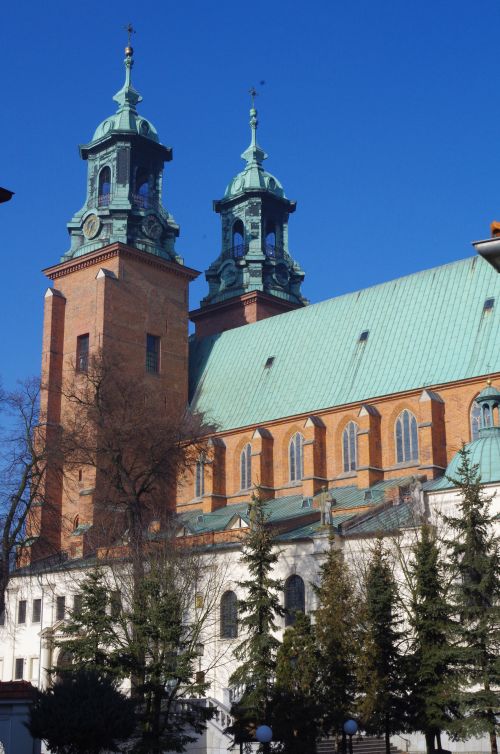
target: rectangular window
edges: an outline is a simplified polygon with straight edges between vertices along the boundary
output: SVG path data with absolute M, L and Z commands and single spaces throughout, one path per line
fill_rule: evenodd
M 65 596 L 57 596 L 56 601 L 56 620 L 63 620 L 65 617 Z
M 149 373 L 158 373 L 160 364 L 160 337 L 149 334 L 146 335 L 146 371 Z
M 24 658 L 15 658 L 14 680 L 21 680 L 23 679 L 24 671 Z
M 76 372 L 88 373 L 89 351 L 89 334 L 85 334 L 77 337 L 76 364 Z
M 34 682 L 38 681 L 39 663 L 39 658 L 37 657 L 32 657 L 30 660 L 30 672 L 29 676 L 31 681 Z
M 110 598 L 111 618 L 115 620 L 119 618 L 122 609 L 121 596 L 119 591 L 112 591 Z
M 33 599 L 32 608 L 32 623 L 40 623 L 41 619 L 41 598 Z
M 25 600 L 20 600 L 18 604 L 18 624 L 24 624 L 26 623 L 27 601 Z
M 81 614 L 82 610 L 82 595 L 80 594 L 75 594 L 73 598 L 73 613 L 77 616 Z

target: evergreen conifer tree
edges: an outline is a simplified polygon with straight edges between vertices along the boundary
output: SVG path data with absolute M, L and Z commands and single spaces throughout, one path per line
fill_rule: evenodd
M 454 651 L 451 645 L 451 630 L 450 609 L 447 603 L 444 574 L 440 561 L 440 554 L 435 534 L 429 525 L 424 525 L 413 549 L 413 558 L 410 565 L 410 571 L 415 583 L 410 606 L 410 621 L 412 630 L 407 675 L 411 688 L 409 704 L 411 728 L 424 732 L 428 754 L 435 752 L 435 742 L 441 752 L 441 731 L 449 728 L 450 721 L 457 715 L 456 692 L 456 675 L 454 671 Z
M 359 628 L 358 612 L 355 591 L 349 570 L 340 551 L 334 548 L 332 541 L 327 556 L 320 570 L 321 579 L 316 591 L 318 598 L 318 607 L 315 613 L 315 627 L 320 657 L 317 693 L 322 709 L 322 728 L 325 735 L 343 733 L 343 722 L 354 714 L 356 687 L 356 651 Z
M 280 555 L 274 547 L 272 530 L 267 524 L 264 503 L 258 492 L 253 496 L 251 507 L 251 527 L 243 546 L 242 560 L 250 576 L 240 584 L 247 596 L 238 602 L 238 620 L 244 637 L 235 651 L 235 656 L 241 663 L 229 678 L 232 685 L 244 689 L 241 698 L 231 709 L 236 723 L 229 729 L 239 741 L 250 738 L 253 730 L 260 724 L 269 722 L 271 712 L 270 708 L 276 667 L 276 656 L 280 643 L 275 634 L 277 629 L 276 618 L 285 616 L 280 597 L 283 587 L 282 582 L 271 577 L 272 570 Z M 268 751 L 270 745 L 264 744 L 261 750 Z
M 88 573 L 81 585 L 79 605 L 71 611 L 66 622 L 62 624 L 60 631 L 64 638 L 56 643 L 71 657 L 71 666 L 63 668 L 67 672 L 75 673 L 87 670 L 94 672 L 100 677 L 119 677 L 124 675 L 116 649 L 117 641 L 116 626 L 108 609 L 109 597 L 109 590 L 102 571 L 98 568 Z
M 308 615 L 298 611 L 295 624 L 287 629 L 277 655 L 275 692 L 272 707 L 272 727 L 275 739 L 280 742 L 280 750 L 287 754 L 304 754 L 304 752 L 313 752 L 318 731 L 319 720 L 322 709 L 317 698 L 320 663 L 314 628 Z
M 460 464 L 457 478 L 450 479 L 460 492 L 457 515 L 444 517 L 453 535 L 448 542 L 452 572 L 454 577 L 452 594 L 455 623 L 455 635 L 458 647 L 461 688 L 460 693 L 460 704 L 463 714 L 462 720 L 455 725 L 454 731 L 457 736 L 463 738 L 485 733 L 489 735 L 492 754 L 498 754 L 497 742 L 498 724 L 496 716 L 500 706 L 500 539 L 494 532 L 494 518 L 490 510 L 491 499 L 482 490 L 478 466 L 471 464 L 469 450 L 464 446 L 460 451 Z
M 403 666 L 400 648 L 402 637 L 396 604 L 397 590 L 391 567 L 381 540 L 378 540 L 374 548 L 366 579 L 366 596 L 363 608 L 360 658 L 358 666 L 358 678 L 360 694 L 359 712 L 363 725 L 367 732 L 385 736 L 386 752 L 390 754 L 390 736 L 404 729 L 404 707 L 402 690 L 405 685 L 403 675 Z

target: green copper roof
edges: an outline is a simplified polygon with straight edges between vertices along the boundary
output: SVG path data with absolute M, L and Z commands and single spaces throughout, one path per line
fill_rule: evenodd
M 481 430 L 485 435 L 466 445 L 470 453 L 470 459 L 471 463 L 478 466 L 478 470 L 481 477 L 481 481 L 486 484 L 500 481 L 500 429 L 496 427 L 492 427 L 488 430 Z M 447 478 L 456 479 L 460 476 L 458 470 L 461 463 L 461 459 L 458 453 L 452 459 L 446 470 L 446 475 L 438 479 L 432 486 L 432 490 L 450 489 L 456 486 Z
M 411 505 L 407 503 L 400 503 L 402 504 L 389 506 L 382 510 L 364 518 L 360 522 L 344 528 L 343 533 L 348 535 L 357 534 L 380 534 L 401 529 L 420 525 L 420 521 Z
M 493 309 L 484 310 L 485 299 L 493 297 L 500 303 L 500 275 L 480 257 L 473 257 L 391 281 L 202 339 L 191 341 L 190 386 L 193 407 L 201 411 L 222 430 L 260 424 L 287 416 L 312 412 L 353 402 L 366 401 L 385 395 L 445 383 L 500 371 L 500 315 L 497 304 Z
M 264 190 L 283 198 L 285 195 L 283 187 L 279 181 L 262 167 L 262 163 L 268 156 L 262 148 L 257 144 L 257 128 L 258 124 L 257 111 L 253 105 L 250 111 L 251 143 L 241 156 L 247 163 L 244 169 L 234 177 L 227 187 L 225 193 L 225 198 L 236 196 L 247 190 Z
M 137 113 L 136 105 L 142 101 L 142 97 L 132 84 L 131 79 L 131 71 L 134 64 L 132 55 L 133 51 L 131 47 L 127 47 L 125 61 L 125 81 L 123 86 L 112 99 L 118 103 L 118 109 L 116 113 L 99 124 L 92 138 L 92 143 L 114 132 L 136 133 L 159 143 L 158 133 L 151 122 Z

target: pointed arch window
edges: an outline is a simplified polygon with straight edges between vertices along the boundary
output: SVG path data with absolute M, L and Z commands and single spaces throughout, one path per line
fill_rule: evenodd
M 243 449 L 241 453 L 240 460 L 240 490 L 248 490 L 251 486 L 251 446 L 248 442 Z
M 238 218 L 234 223 L 232 229 L 232 251 L 234 257 L 239 257 L 244 256 L 245 246 L 245 235 L 243 222 Z
M 405 409 L 398 417 L 396 421 L 395 428 L 396 456 L 396 462 L 401 463 L 413 461 L 417 461 L 419 456 L 417 423 L 416 418 L 413 413 Z
M 98 206 L 106 206 L 109 204 L 111 191 L 111 171 L 109 166 L 105 166 L 99 173 L 98 193 Z
M 289 474 L 291 482 L 299 481 L 303 479 L 303 447 L 304 439 L 302 433 L 295 433 L 290 441 L 289 448 Z
M 286 579 L 284 590 L 285 624 L 287 626 L 294 625 L 298 611 L 299 612 L 305 613 L 305 585 L 303 579 L 299 576 L 295 574 Z
M 473 441 L 479 438 L 479 430 L 481 426 L 481 409 L 479 405 L 475 399 L 471 405 L 470 414 L 470 426 L 471 440 Z
M 220 609 L 220 634 L 221 638 L 236 638 L 238 634 L 238 628 L 237 599 L 236 594 L 232 591 L 227 591 L 221 596 Z
M 342 437 L 343 466 L 343 470 L 345 473 L 356 470 L 357 466 L 357 454 L 358 456 L 357 439 L 358 425 L 353 421 L 348 423 L 343 432 Z
M 205 493 L 205 459 L 202 457 L 200 457 L 196 464 L 195 477 L 195 497 L 202 497 Z

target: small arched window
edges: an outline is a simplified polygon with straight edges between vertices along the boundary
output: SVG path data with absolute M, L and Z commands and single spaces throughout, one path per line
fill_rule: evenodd
M 139 168 L 136 174 L 136 183 L 135 200 L 138 205 L 145 208 L 148 207 L 148 201 L 150 192 L 149 177 L 148 171 L 142 168 Z
M 478 403 L 474 400 L 471 406 L 470 413 L 470 418 L 471 440 L 473 441 L 479 438 L 479 430 L 481 426 L 481 409 Z
M 356 470 L 357 466 L 357 438 L 358 426 L 353 420 L 347 424 L 342 435 L 343 471 L 348 472 Z
M 401 463 L 413 461 L 417 461 L 419 456 L 417 423 L 416 418 L 411 412 L 405 409 L 397 418 L 395 426 L 396 454 L 396 462 Z
M 275 227 L 274 223 L 268 221 L 266 225 L 266 232 L 265 236 L 266 252 L 268 256 L 274 256 L 276 244 L 276 234 Z
M 200 457 L 196 464 L 195 477 L 195 497 L 202 497 L 205 492 L 205 460 Z
M 107 166 L 101 170 L 99 175 L 98 194 L 98 206 L 107 206 L 110 200 L 111 184 L 111 169 Z
M 236 257 L 240 257 L 244 255 L 244 242 L 245 244 L 244 235 L 245 237 L 243 223 L 239 218 L 233 223 L 232 234 L 232 243 L 233 255 Z
M 297 612 L 305 612 L 305 587 L 303 579 L 297 575 L 292 575 L 286 580 L 284 590 L 285 623 L 287 627 L 295 624 Z
M 487 404 L 485 404 L 482 409 L 482 427 L 489 427 L 493 425 L 493 418 L 492 411 L 491 407 Z
M 248 442 L 243 449 L 241 453 L 240 460 L 240 486 L 241 490 L 248 490 L 251 486 L 251 446 Z
M 289 448 L 289 469 L 290 481 L 293 482 L 302 480 L 303 476 L 303 443 L 304 439 L 301 433 L 295 433 L 290 441 Z
M 238 634 L 237 598 L 235 593 L 232 591 L 226 591 L 222 596 L 220 606 L 220 634 L 221 638 L 236 638 Z

